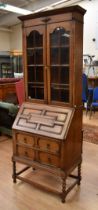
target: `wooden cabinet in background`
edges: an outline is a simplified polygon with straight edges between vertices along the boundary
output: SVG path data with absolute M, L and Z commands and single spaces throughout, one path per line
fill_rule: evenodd
M 0 78 L 9 78 L 13 77 L 14 73 L 12 67 L 11 58 L 10 54 L 5 54 L 5 56 L 2 52 L 2 55 L 0 52 Z
M 16 95 L 16 90 L 15 83 L 2 83 L 4 84 L 0 84 L 0 100 L 2 101 L 6 101 L 10 94 L 11 97 L 11 94 L 13 98 L 13 95 Z M 17 97 L 16 96 L 16 98 L 17 98 Z
M 62 198 L 62 202 L 65 202 L 65 198 L 67 194 L 76 184 L 80 184 L 81 176 L 82 146 L 82 102 L 81 97 L 82 93 L 82 76 L 83 28 L 83 17 L 85 10 L 78 6 L 73 6 L 50 11 L 42 12 L 20 17 L 23 27 L 23 35 L 24 69 L 24 76 L 26 97 L 26 101 L 22 106 L 13 125 L 13 181 L 16 182 L 16 178 L 32 183 L 28 178 L 22 176 L 22 172 L 26 171 L 30 167 L 35 169 L 36 173 L 41 169 L 45 172 L 49 172 L 54 175 L 54 180 L 57 176 L 61 178 L 62 182 L 59 195 L 60 194 Z M 17 173 L 16 166 L 17 162 L 27 165 L 25 169 L 24 169 Z M 74 182 L 71 186 L 66 188 L 66 181 L 68 177 L 73 178 Z M 71 173 L 78 167 L 78 173 L 74 175 Z

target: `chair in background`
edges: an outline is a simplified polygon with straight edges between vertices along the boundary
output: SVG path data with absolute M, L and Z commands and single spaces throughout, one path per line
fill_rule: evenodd
M 85 73 L 83 73 L 82 76 L 82 101 L 84 106 L 84 103 L 87 103 L 88 97 L 88 81 L 87 77 Z
M 11 103 L 7 103 L 7 102 L 0 101 L 0 135 L 3 134 L 10 136 L 12 135 L 12 125 L 18 112 L 18 106 Z
M 83 72 L 82 79 L 82 98 L 83 106 L 86 102 L 86 115 L 87 113 L 90 109 L 92 101 L 93 95 L 93 88 L 92 87 L 88 87 L 88 79 L 86 74 L 84 73 Z
M 24 101 L 25 99 L 24 84 L 23 79 L 19 80 L 19 81 L 15 83 L 17 99 L 18 99 L 18 105 L 13 103 L 9 103 L 5 101 L 4 103 L 4 101 L 0 101 L 0 134 L 5 134 L 11 136 L 12 134 L 12 125 L 18 112 L 19 108 Z
M 20 107 L 25 100 L 25 95 L 24 86 L 24 82 L 22 78 L 20 81 L 19 79 L 18 83 L 17 81 L 15 85 L 16 87 L 16 92 L 19 105 Z
M 96 112 L 95 111 L 97 107 L 98 109 L 98 87 L 95 87 L 93 91 L 93 98 L 90 108 L 90 118 L 92 115 L 92 111 Z

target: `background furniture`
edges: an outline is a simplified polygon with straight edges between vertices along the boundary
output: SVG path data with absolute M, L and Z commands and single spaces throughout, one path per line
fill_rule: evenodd
M 12 78 L 1 78 L 0 81 L 0 112 L 0 133 L 10 135 L 11 137 L 12 133 L 12 125 L 14 121 L 16 116 L 19 109 L 18 105 L 19 105 L 23 98 L 21 98 L 22 95 L 24 90 L 23 89 L 23 85 L 19 87 L 21 88 L 18 90 L 20 91 L 16 90 L 16 83 L 20 82 L 21 84 L 20 79 Z M 19 95 L 20 93 L 20 98 L 18 97 Z M 19 102 L 18 100 L 19 98 Z
M 19 81 L 21 79 L 17 78 L 0 78 L 0 100 L 3 101 L 4 101 L 16 104 L 17 102 L 16 90 L 15 83 Z
M 62 202 L 65 202 L 65 198 L 67 194 L 76 184 L 80 185 L 81 175 L 82 147 L 82 57 L 83 35 L 83 17 L 85 10 L 78 6 L 72 6 L 74 7 L 65 8 L 33 14 L 28 16 L 24 16 L 20 17 L 23 26 L 24 60 L 25 73 L 24 75 L 26 99 L 27 102 L 22 105 L 13 125 L 13 180 L 15 183 L 17 178 L 31 183 L 29 179 L 24 178 L 22 172 L 33 166 L 36 169 L 41 169 L 45 172 L 46 171 L 54 174 L 54 178 L 58 175 L 61 179 L 62 184 L 60 194 L 62 198 Z M 27 167 L 18 172 L 17 169 L 17 162 L 25 164 Z M 66 181 L 69 176 L 75 181 L 72 185 L 70 182 L 70 187 L 66 187 Z M 72 173 L 77 167 L 77 175 L 72 175 Z
M 98 76 L 94 76 L 96 77 L 88 77 L 88 83 L 89 87 L 90 87 L 94 88 L 98 86 Z
M 0 78 L 8 78 L 13 77 L 14 74 L 11 63 L 11 59 L 10 54 L 6 53 L 8 54 L 0 54 Z
M 14 73 L 22 73 L 23 71 L 23 65 L 22 56 L 22 52 L 20 51 L 14 51 L 10 52 L 11 56 L 11 60 L 12 68 Z
M 83 73 L 82 76 L 82 101 L 83 103 L 87 102 L 88 98 L 88 81 L 87 77 L 85 73 Z
M 25 100 L 25 94 L 24 81 L 22 78 L 20 81 L 19 79 L 18 83 L 17 81 L 15 85 L 16 87 L 16 92 L 19 106 L 23 105 L 22 104 Z
M 94 110 L 94 113 L 97 107 L 98 109 L 98 87 L 95 87 L 93 91 L 93 95 L 92 102 L 90 108 L 90 118 L 92 114 L 92 110 Z
M 12 70 L 11 63 L 1 63 L 1 77 L 4 78 L 10 78 L 11 77 L 12 79 L 13 75 Z
M 12 125 L 14 121 L 18 111 L 18 106 L 11 103 L 4 102 L 0 102 L 0 131 L 1 135 L 2 133 L 7 135 L 12 136 Z
M 88 79 L 86 74 L 84 72 L 82 75 L 82 101 L 85 108 L 85 103 L 86 105 L 86 115 L 87 113 L 90 109 L 93 97 L 93 88 L 92 87 L 88 87 Z

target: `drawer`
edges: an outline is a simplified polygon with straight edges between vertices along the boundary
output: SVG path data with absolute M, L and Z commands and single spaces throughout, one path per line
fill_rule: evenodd
M 60 142 L 59 141 L 57 142 L 54 140 L 50 140 L 46 139 L 38 138 L 37 142 L 39 149 L 45 150 L 53 153 L 56 154 L 60 155 Z
M 34 145 L 34 137 L 32 136 L 26 135 L 19 133 L 18 132 L 16 139 L 17 139 L 17 143 L 30 145 L 31 146 L 33 147 Z
M 59 168 L 60 166 L 60 158 L 57 156 L 49 154 L 42 152 L 38 152 L 38 162 L 40 162 L 42 164 L 46 164 L 51 166 L 55 166 Z
M 18 145 L 16 150 L 16 154 L 18 157 L 22 157 L 27 158 L 34 160 L 35 156 L 35 154 L 32 148 L 28 148 L 21 146 Z

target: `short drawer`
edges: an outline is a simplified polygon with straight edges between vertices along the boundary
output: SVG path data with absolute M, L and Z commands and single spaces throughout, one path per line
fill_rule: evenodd
M 49 154 L 42 152 L 38 152 L 38 162 L 40 162 L 42 164 L 46 164 L 52 166 L 58 167 L 59 169 L 60 165 L 60 158 L 57 156 Z
M 35 154 L 32 148 L 28 148 L 21 146 L 18 145 L 16 150 L 16 154 L 18 157 L 22 157 L 27 158 L 34 160 L 35 156 Z
M 19 133 L 17 133 L 17 138 L 16 136 L 17 142 L 17 143 L 30 145 L 31 146 L 33 147 L 34 145 L 34 137 L 32 136 L 26 135 Z
M 50 140 L 46 139 L 38 138 L 37 142 L 39 149 L 45 150 L 53 153 L 56 154 L 60 155 L 60 142 L 59 141 L 57 142 L 54 140 Z

